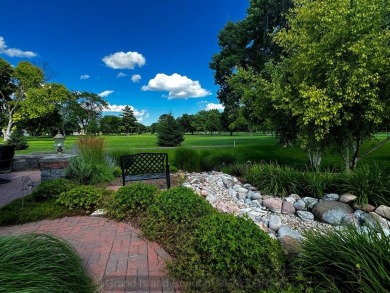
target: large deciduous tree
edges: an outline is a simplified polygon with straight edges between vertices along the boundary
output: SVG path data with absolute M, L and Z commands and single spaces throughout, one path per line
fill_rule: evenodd
M 24 61 L 19 63 L 16 68 L 12 68 L 6 61 L 0 58 L 0 89 L 1 125 L 4 129 L 4 140 L 6 141 L 10 136 L 12 128 L 16 122 L 24 118 L 31 119 L 42 117 L 53 112 L 58 104 L 68 100 L 70 96 L 68 91 L 62 84 L 47 83 L 42 69 L 29 63 Z
M 182 129 L 184 133 L 191 133 L 193 136 L 195 129 L 195 128 L 193 124 L 195 115 L 183 114 L 182 116 L 177 119 L 177 121 Z
M 100 129 L 103 134 L 115 134 L 120 133 L 121 119 L 120 117 L 113 115 L 105 115 L 100 121 Z
M 278 68 L 281 78 L 273 78 L 273 99 L 281 101 L 282 106 L 298 119 L 300 127 L 305 129 L 304 133 L 308 143 L 321 146 L 333 142 L 344 159 L 346 169 L 353 169 L 358 161 L 360 148 L 363 141 L 372 137 L 383 125 L 390 115 L 390 6 L 387 0 L 320 0 L 316 1 L 306 0 L 294 0 L 294 7 L 287 15 L 289 26 L 275 33 L 274 38 L 279 46 L 284 49 L 285 56 Z
M 224 120 L 228 119 L 230 124 L 239 119 L 235 124 L 230 125 L 230 129 L 231 135 L 234 130 L 234 125 L 241 124 L 240 109 L 241 105 L 240 100 L 241 96 L 229 85 L 228 81 L 229 77 L 235 74 L 238 67 L 246 69 L 250 68 L 258 73 L 262 71 L 266 63 L 271 59 L 278 59 L 281 50 L 278 45 L 273 42 L 270 34 L 273 30 L 283 28 L 286 23 L 284 16 L 291 4 L 291 0 L 250 0 L 246 18 L 235 23 L 229 21 L 221 31 L 218 36 L 221 51 L 213 56 L 209 66 L 214 70 L 215 83 L 219 85 L 218 98 L 225 107 Z
M 64 126 L 69 125 L 79 125 L 87 135 L 89 131 L 95 132 L 97 125 L 97 121 L 100 120 L 101 114 L 104 108 L 108 107 L 108 104 L 103 98 L 98 95 L 94 93 L 86 92 L 72 92 L 72 98 L 65 103 L 64 103 L 61 111 L 63 116 Z M 90 129 L 89 126 L 90 122 L 92 123 Z

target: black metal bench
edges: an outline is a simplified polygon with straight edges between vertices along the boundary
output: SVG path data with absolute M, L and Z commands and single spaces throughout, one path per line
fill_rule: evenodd
M 170 174 L 168 158 L 168 154 L 164 153 L 137 153 L 139 154 L 128 155 L 120 157 L 120 161 L 122 173 L 123 186 L 125 186 L 126 182 L 131 181 L 149 180 L 158 179 L 166 179 L 167 189 L 171 188 L 170 187 Z

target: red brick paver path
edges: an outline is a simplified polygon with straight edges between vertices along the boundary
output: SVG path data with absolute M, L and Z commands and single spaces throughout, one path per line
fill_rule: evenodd
M 36 184 L 40 183 L 40 179 L 41 174 L 39 170 L 30 170 L 26 171 L 13 172 L 5 174 L 0 174 L 0 178 L 10 180 L 11 182 L 3 184 L 0 184 L 0 207 L 4 206 L 14 200 L 26 196 L 33 191 L 29 188 L 29 184 Z M 29 179 L 24 181 L 23 179 Z
M 61 219 L 40 221 L 16 226 L 0 227 L 0 235 L 17 235 L 31 232 L 42 233 L 49 233 L 66 240 L 76 249 L 85 264 L 98 283 L 100 283 L 103 292 L 180 292 L 177 285 L 169 281 L 163 260 L 171 258 L 157 243 L 146 241 L 140 237 L 140 231 L 129 224 L 114 221 L 103 218 L 85 217 L 66 217 Z

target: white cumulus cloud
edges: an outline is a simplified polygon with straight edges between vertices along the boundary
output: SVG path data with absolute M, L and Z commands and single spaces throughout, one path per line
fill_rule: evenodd
M 103 98 L 108 96 L 114 92 L 113 90 L 106 90 L 104 91 L 99 94 L 98 95 Z
M 102 60 L 106 65 L 108 67 L 115 69 L 134 69 L 136 66 L 141 67 L 145 64 L 146 60 L 143 55 L 137 52 L 133 52 L 129 51 L 130 52 L 117 52 L 110 55 L 104 57 Z
M 133 74 L 135 75 L 132 75 L 131 80 L 133 83 L 138 83 L 141 79 L 142 78 L 141 75 L 137 74 Z
M 224 106 L 222 104 L 208 103 L 206 106 L 205 110 L 211 110 L 215 109 L 220 110 L 224 110 Z
M 1 35 L 0 37 L 0 54 L 4 54 L 10 57 L 24 57 L 31 58 L 36 56 L 37 55 L 35 52 L 29 51 L 23 51 L 19 49 L 15 48 L 8 48 L 3 37 Z
M 202 88 L 199 81 L 194 81 L 185 76 L 175 73 L 169 76 L 162 73 L 158 73 L 154 78 L 149 81 L 147 87 L 145 84 L 142 88 L 143 91 L 169 91 L 168 99 L 183 98 L 197 98 L 206 96 L 211 95 L 211 92 L 207 90 Z
M 117 75 L 117 78 L 119 78 L 127 76 L 125 73 L 121 72 L 120 71 Z
M 91 77 L 87 74 L 83 75 L 81 75 L 80 78 L 80 80 L 85 80 L 90 78 Z
M 133 110 L 134 114 L 134 115 L 137 119 L 137 121 L 141 123 L 143 120 L 144 119 L 149 117 L 149 112 L 148 114 L 146 110 L 138 110 L 133 107 L 134 106 L 128 106 Z M 112 104 L 114 105 L 109 104 L 107 108 L 103 109 L 103 112 L 114 113 L 122 113 L 124 108 L 127 106 L 125 105 L 120 105 Z

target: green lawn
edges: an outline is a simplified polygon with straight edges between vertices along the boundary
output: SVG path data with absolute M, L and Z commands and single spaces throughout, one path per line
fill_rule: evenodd
M 283 147 L 277 144 L 277 140 L 269 135 L 263 134 L 256 134 L 252 135 L 239 133 L 232 136 L 223 134 L 219 135 L 201 134 L 203 135 L 186 135 L 182 147 L 189 147 L 210 148 L 215 147 L 229 149 L 240 155 L 243 160 L 250 160 L 254 162 L 265 161 L 276 161 L 281 164 L 296 165 L 304 165 L 306 162 L 306 156 L 304 151 L 297 147 Z M 157 139 L 156 135 L 146 134 L 141 135 L 119 136 L 104 136 L 108 152 L 126 152 L 127 150 L 131 153 L 143 151 L 150 151 L 157 152 L 162 150 L 157 145 Z M 28 137 L 29 149 L 15 152 L 18 154 L 23 154 L 35 152 L 54 152 L 54 140 L 50 137 L 40 137 L 36 138 Z M 361 162 L 370 164 L 377 163 L 386 168 L 390 169 L 390 141 L 380 148 L 364 158 Z M 342 163 L 338 154 L 328 152 L 325 154 L 322 165 L 326 167 L 338 167 L 342 168 Z M 65 151 L 69 152 L 77 139 L 77 136 L 67 136 L 65 141 L 66 147 Z M 168 152 L 171 160 L 174 158 L 174 148 L 164 148 L 163 152 Z M 376 142 L 370 142 L 363 145 L 361 154 L 372 146 Z M 378 134 L 376 139 L 381 140 L 386 139 L 386 134 Z

